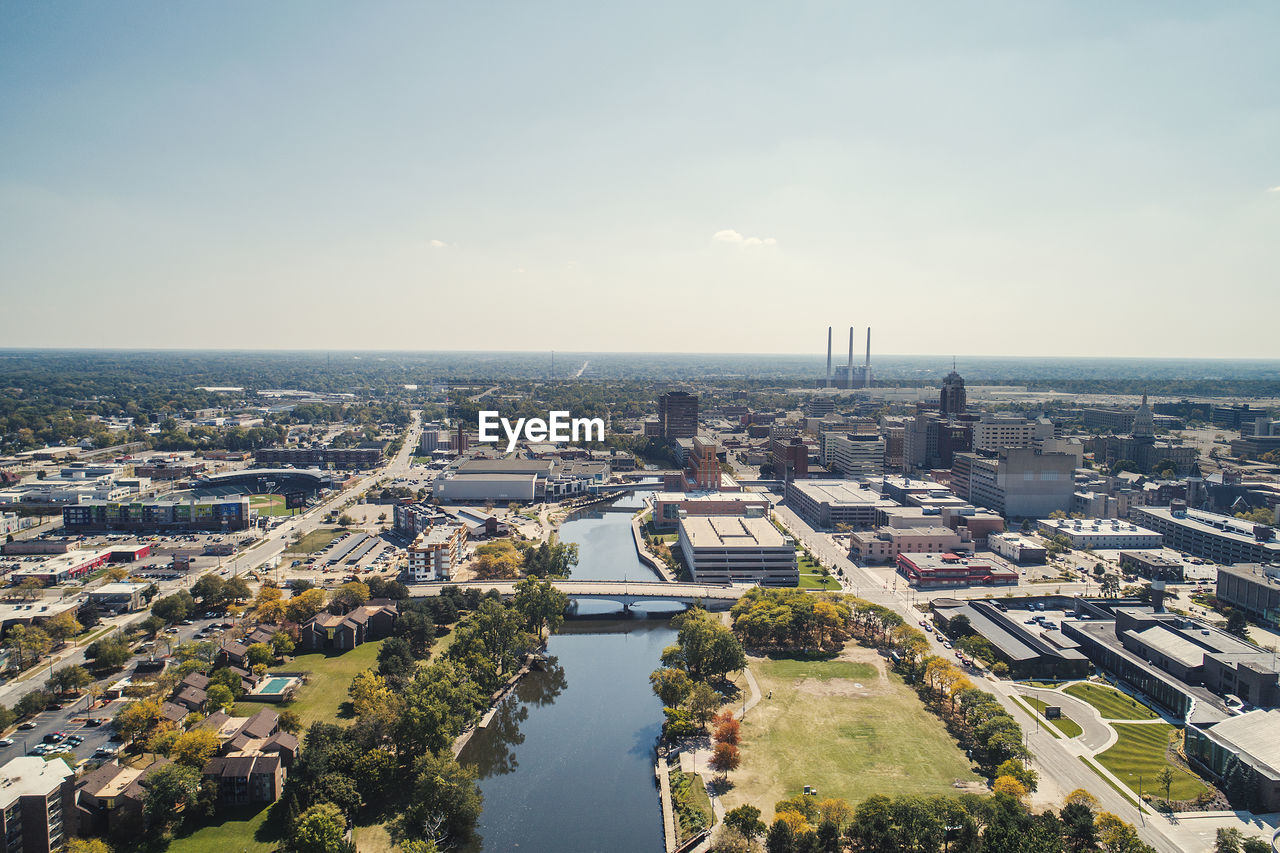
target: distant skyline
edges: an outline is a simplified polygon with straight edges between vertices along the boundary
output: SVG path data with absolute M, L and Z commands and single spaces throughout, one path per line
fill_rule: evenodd
M 835 363 L 843 365 L 848 329 L 875 328 L 874 353 L 931 355 L 1275 358 L 1280 278 L 1280 3 L 1062 2 L 641 4 L 15 3 L 0 5 L 0 287 L 6 318 L 0 346 L 454 351 L 703 352 L 825 355 L 827 325 L 835 326 Z

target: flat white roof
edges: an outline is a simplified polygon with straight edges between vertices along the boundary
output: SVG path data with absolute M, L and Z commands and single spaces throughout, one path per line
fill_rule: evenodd
M 834 480 L 830 481 L 812 480 L 795 480 L 789 485 L 816 502 L 834 505 L 872 505 L 899 506 L 896 502 L 885 498 L 879 493 L 860 481 L 852 480 Z
M 1263 710 L 1259 709 L 1223 720 L 1208 730 L 1214 737 L 1232 746 L 1268 767 L 1276 775 L 1280 775 L 1280 710 Z
M 0 768 L 0 801 L 6 807 L 22 796 L 46 796 L 68 777 L 74 775 L 74 771 L 61 757 L 48 761 L 37 756 L 20 756 L 11 760 Z
M 699 516 L 680 519 L 681 532 L 694 548 L 781 548 L 787 545 L 786 538 L 765 518 L 708 517 Z

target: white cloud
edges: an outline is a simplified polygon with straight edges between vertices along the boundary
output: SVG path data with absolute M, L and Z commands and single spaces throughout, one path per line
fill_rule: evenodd
M 428 241 L 428 245 L 432 248 L 440 249 L 449 247 L 449 243 L 436 239 L 432 239 Z
M 1268 190 L 1268 192 L 1275 193 L 1280 193 L 1280 185 L 1276 185 L 1278 186 L 1273 187 Z
M 772 237 L 747 237 L 733 229 L 724 229 L 713 234 L 712 239 L 716 241 L 745 246 L 777 246 L 777 240 Z

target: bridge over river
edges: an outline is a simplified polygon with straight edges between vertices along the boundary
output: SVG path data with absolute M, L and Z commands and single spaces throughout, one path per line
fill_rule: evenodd
M 726 586 L 684 583 L 642 582 L 586 580 L 555 580 L 554 585 L 573 600 L 599 600 L 615 602 L 628 609 L 633 605 L 649 602 L 674 602 L 688 605 L 699 603 L 708 610 L 728 610 L 751 586 Z M 485 592 L 495 588 L 502 597 L 514 597 L 516 581 L 474 581 L 452 584 L 463 590 L 476 589 Z M 434 596 L 439 594 L 445 583 L 409 584 L 411 596 Z

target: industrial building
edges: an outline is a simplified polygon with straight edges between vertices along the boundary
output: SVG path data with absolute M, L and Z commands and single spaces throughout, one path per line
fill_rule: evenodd
M 1163 535 L 1165 546 L 1222 564 L 1249 563 L 1280 563 L 1280 543 L 1275 540 L 1275 529 L 1266 525 L 1259 525 L 1221 514 L 1186 508 L 1184 504 L 1176 502 L 1169 507 L 1135 506 L 1129 515 L 1134 522 Z
M 885 498 L 864 482 L 853 480 L 797 480 L 786 483 L 785 496 L 788 506 L 815 527 L 829 530 L 843 524 L 852 529 L 869 529 L 877 523 L 877 511 L 883 508 L 893 508 L 899 506 L 895 501 Z
M 766 586 L 795 587 L 800 581 L 794 541 L 785 536 L 766 518 L 684 517 L 679 522 L 678 546 L 695 582 L 717 584 L 754 583 Z
M 1038 520 L 1037 524 L 1040 534 L 1051 539 L 1060 535 L 1069 540 L 1071 548 L 1084 550 L 1105 549 L 1127 549 L 1158 548 L 1163 545 L 1163 535 L 1128 522 L 1112 519 L 1092 519 L 1047 518 Z

